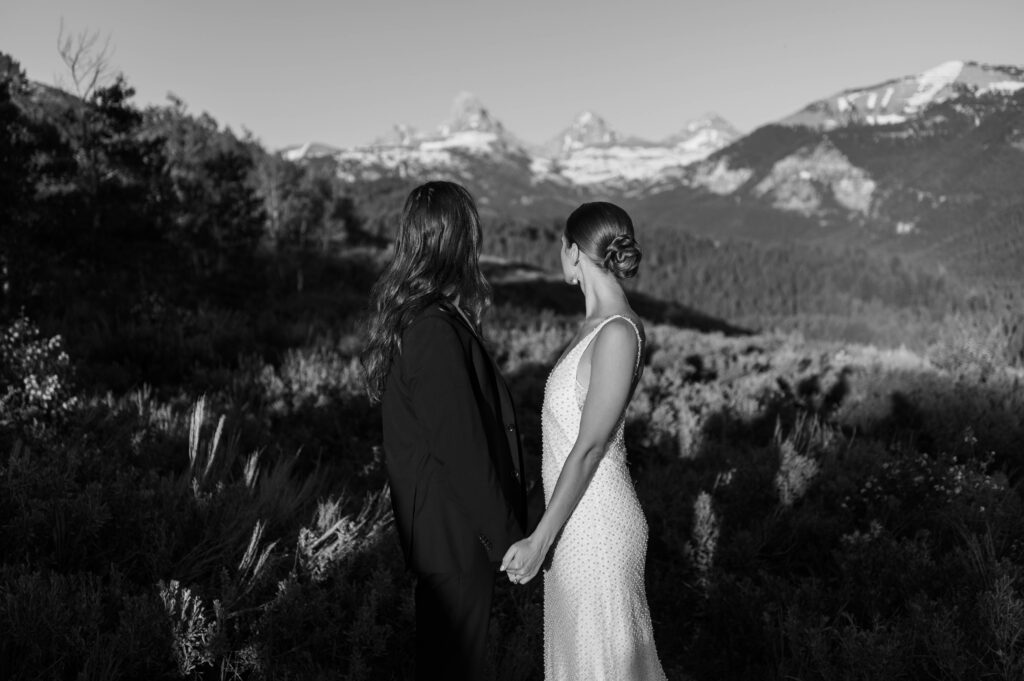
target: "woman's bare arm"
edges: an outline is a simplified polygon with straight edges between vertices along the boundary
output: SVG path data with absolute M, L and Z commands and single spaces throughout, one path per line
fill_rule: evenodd
M 631 323 L 616 319 L 605 325 L 594 340 L 588 393 L 583 407 L 578 437 L 563 466 L 547 508 L 533 534 L 510 547 L 502 563 L 503 570 L 512 566 L 525 582 L 534 577 L 557 536 L 587 489 L 605 453 L 609 441 L 630 397 L 633 385 L 635 361 L 639 341 Z

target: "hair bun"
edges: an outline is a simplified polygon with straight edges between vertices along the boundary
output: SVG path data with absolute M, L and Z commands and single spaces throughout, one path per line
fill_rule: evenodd
M 610 241 L 605 250 L 603 264 L 604 268 L 613 273 L 616 278 L 623 279 L 630 278 L 636 275 L 642 256 L 641 250 L 633 237 L 628 234 L 621 234 Z

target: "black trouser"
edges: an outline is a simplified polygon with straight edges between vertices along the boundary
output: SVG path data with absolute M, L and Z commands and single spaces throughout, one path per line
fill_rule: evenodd
M 417 631 L 416 636 L 417 660 L 416 678 L 420 681 L 480 681 L 486 677 L 486 645 L 495 576 L 493 566 L 462 573 L 423 574 L 418 577 L 415 591 Z

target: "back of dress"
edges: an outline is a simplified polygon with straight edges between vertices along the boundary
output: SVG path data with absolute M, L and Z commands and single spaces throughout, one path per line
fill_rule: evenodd
M 644 584 L 644 570 L 648 530 L 626 463 L 623 413 L 615 427 L 613 438 L 590 484 L 563 529 L 552 551 L 550 567 L 544 575 L 545 676 L 548 681 L 577 679 L 600 680 L 657 680 L 665 678 L 655 648 Z M 578 436 L 587 387 L 579 384 L 576 376 L 581 356 L 603 327 L 615 318 L 627 321 L 638 335 L 638 353 L 634 365 L 634 380 L 639 369 L 642 337 L 634 321 L 617 314 L 605 320 L 579 342 L 553 369 L 546 384 L 542 416 L 543 451 L 542 478 L 546 503 L 548 504 L 564 463 Z

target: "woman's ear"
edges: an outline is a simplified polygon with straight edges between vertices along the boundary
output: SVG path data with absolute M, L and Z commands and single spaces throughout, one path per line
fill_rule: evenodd
M 576 243 L 572 243 L 569 247 L 568 251 L 570 258 L 573 262 L 574 265 L 578 264 L 580 255 L 578 246 Z

